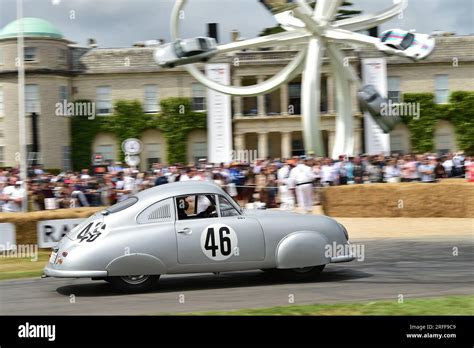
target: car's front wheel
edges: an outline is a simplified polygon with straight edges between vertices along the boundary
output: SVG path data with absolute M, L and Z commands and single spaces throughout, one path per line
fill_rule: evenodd
M 282 277 L 294 280 L 308 280 L 316 278 L 324 269 L 326 265 L 321 265 L 317 266 L 313 266 L 301 268 L 285 269 L 277 269 L 278 272 Z
M 133 276 L 120 276 L 108 277 L 106 280 L 116 289 L 121 292 L 130 293 L 144 292 L 150 290 L 152 287 L 158 280 L 160 276 L 158 275 L 135 275 Z

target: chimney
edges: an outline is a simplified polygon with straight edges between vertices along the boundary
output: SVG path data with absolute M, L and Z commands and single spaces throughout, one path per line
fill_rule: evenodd
M 231 42 L 235 42 L 239 41 L 239 37 L 240 35 L 239 31 L 234 29 L 234 30 L 231 31 Z
M 219 42 L 218 33 L 218 24 L 216 23 L 209 23 L 207 24 L 208 28 L 208 34 L 207 36 L 215 39 L 217 43 Z
M 91 48 L 97 48 L 98 46 L 96 39 L 92 38 L 89 38 L 87 41 L 87 45 Z

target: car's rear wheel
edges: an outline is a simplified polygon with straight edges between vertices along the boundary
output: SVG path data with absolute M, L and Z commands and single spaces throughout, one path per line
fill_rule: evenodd
M 113 287 L 119 291 L 127 293 L 145 292 L 151 289 L 153 285 L 157 282 L 160 276 L 158 275 L 134 275 L 132 276 L 121 276 L 109 277 L 107 280 Z
M 285 269 L 277 269 L 279 275 L 285 278 L 295 280 L 308 280 L 313 279 L 320 275 L 320 274 L 324 269 L 326 265 L 321 265 L 317 266 L 313 266 L 301 268 Z

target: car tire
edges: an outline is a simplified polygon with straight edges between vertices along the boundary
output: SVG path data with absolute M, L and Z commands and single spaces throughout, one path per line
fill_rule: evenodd
M 286 279 L 297 280 L 310 280 L 315 278 L 320 275 L 320 274 L 324 269 L 326 265 L 320 265 L 318 266 L 314 266 L 301 268 L 285 269 L 278 269 L 278 274 L 282 277 Z
M 145 292 L 151 289 L 158 280 L 161 275 L 139 275 L 135 276 L 120 276 L 108 277 L 106 281 L 108 282 L 117 290 L 124 293 L 132 293 Z

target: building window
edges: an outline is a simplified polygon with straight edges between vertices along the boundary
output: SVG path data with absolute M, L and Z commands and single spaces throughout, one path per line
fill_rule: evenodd
M 322 76 L 321 81 L 321 86 L 320 88 L 321 92 L 320 109 L 321 112 L 327 112 L 328 110 L 328 91 L 327 76 Z
M 435 75 L 435 100 L 437 104 L 444 104 L 448 103 L 449 97 L 449 88 L 448 75 L 444 74 L 440 75 Z
M 192 106 L 194 111 L 205 111 L 206 109 L 206 91 L 204 86 L 198 83 L 193 83 L 192 86 Z
M 145 86 L 144 97 L 144 111 L 147 113 L 156 113 L 160 111 L 159 105 L 158 94 L 158 86 L 156 85 L 147 85 Z
M 42 163 L 41 152 L 37 152 L 33 151 L 35 149 L 34 148 L 33 144 L 28 144 L 26 145 L 27 155 L 27 160 L 28 166 L 30 166 L 34 164 Z
M 147 143 L 149 144 L 145 144 L 145 151 L 147 158 L 147 162 L 148 168 L 151 168 L 154 163 L 160 163 L 161 161 L 161 147 L 159 143 Z
M 289 89 L 289 114 L 293 114 L 300 115 L 301 113 L 301 83 L 290 83 L 288 87 Z
M 65 100 L 67 102 L 69 98 L 68 87 L 66 86 L 60 86 L 59 89 L 59 100 L 62 104 Z
M 390 137 L 390 146 L 391 152 L 392 154 L 396 153 L 401 155 L 405 154 L 403 152 L 403 139 L 402 135 L 398 134 L 391 134 Z
M 5 163 L 4 150 L 5 147 L 4 146 L 0 146 L 0 166 L 4 166 Z
M 68 171 L 72 170 L 71 155 L 71 147 L 69 146 L 63 146 L 63 169 L 64 171 Z
M 207 143 L 205 142 L 195 142 L 193 145 L 192 150 L 194 162 L 198 163 L 200 159 L 207 158 Z
M 401 102 L 400 81 L 400 77 L 396 77 L 392 76 L 388 78 L 388 99 L 392 101 L 394 103 L 399 103 Z
M 106 115 L 111 114 L 112 110 L 112 104 L 111 87 L 109 86 L 101 86 L 103 87 L 98 87 L 96 90 L 97 97 L 96 101 L 97 113 L 99 115 Z
M 35 62 L 37 59 L 37 48 L 33 47 L 25 47 L 24 50 L 24 61 L 27 62 Z
M 4 116 L 4 96 L 3 87 L 0 86 L 0 117 Z
M 97 153 L 101 155 L 104 161 L 109 161 L 107 160 L 113 161 L 114 159 L 114 145 L 110 144 L 102 144 L 104 145 L 99 145 L 97 148 Z
M 65 63 L 67 59 L 67 50 L 65 49 L 60 48 L 59 50 L 58 48 L 58 61 L 62 63 Z
M 39 87 L 38 85 L 25 85 L 25 109 L 26 113 L 34 113 L 32 112 L 40 113 Z

